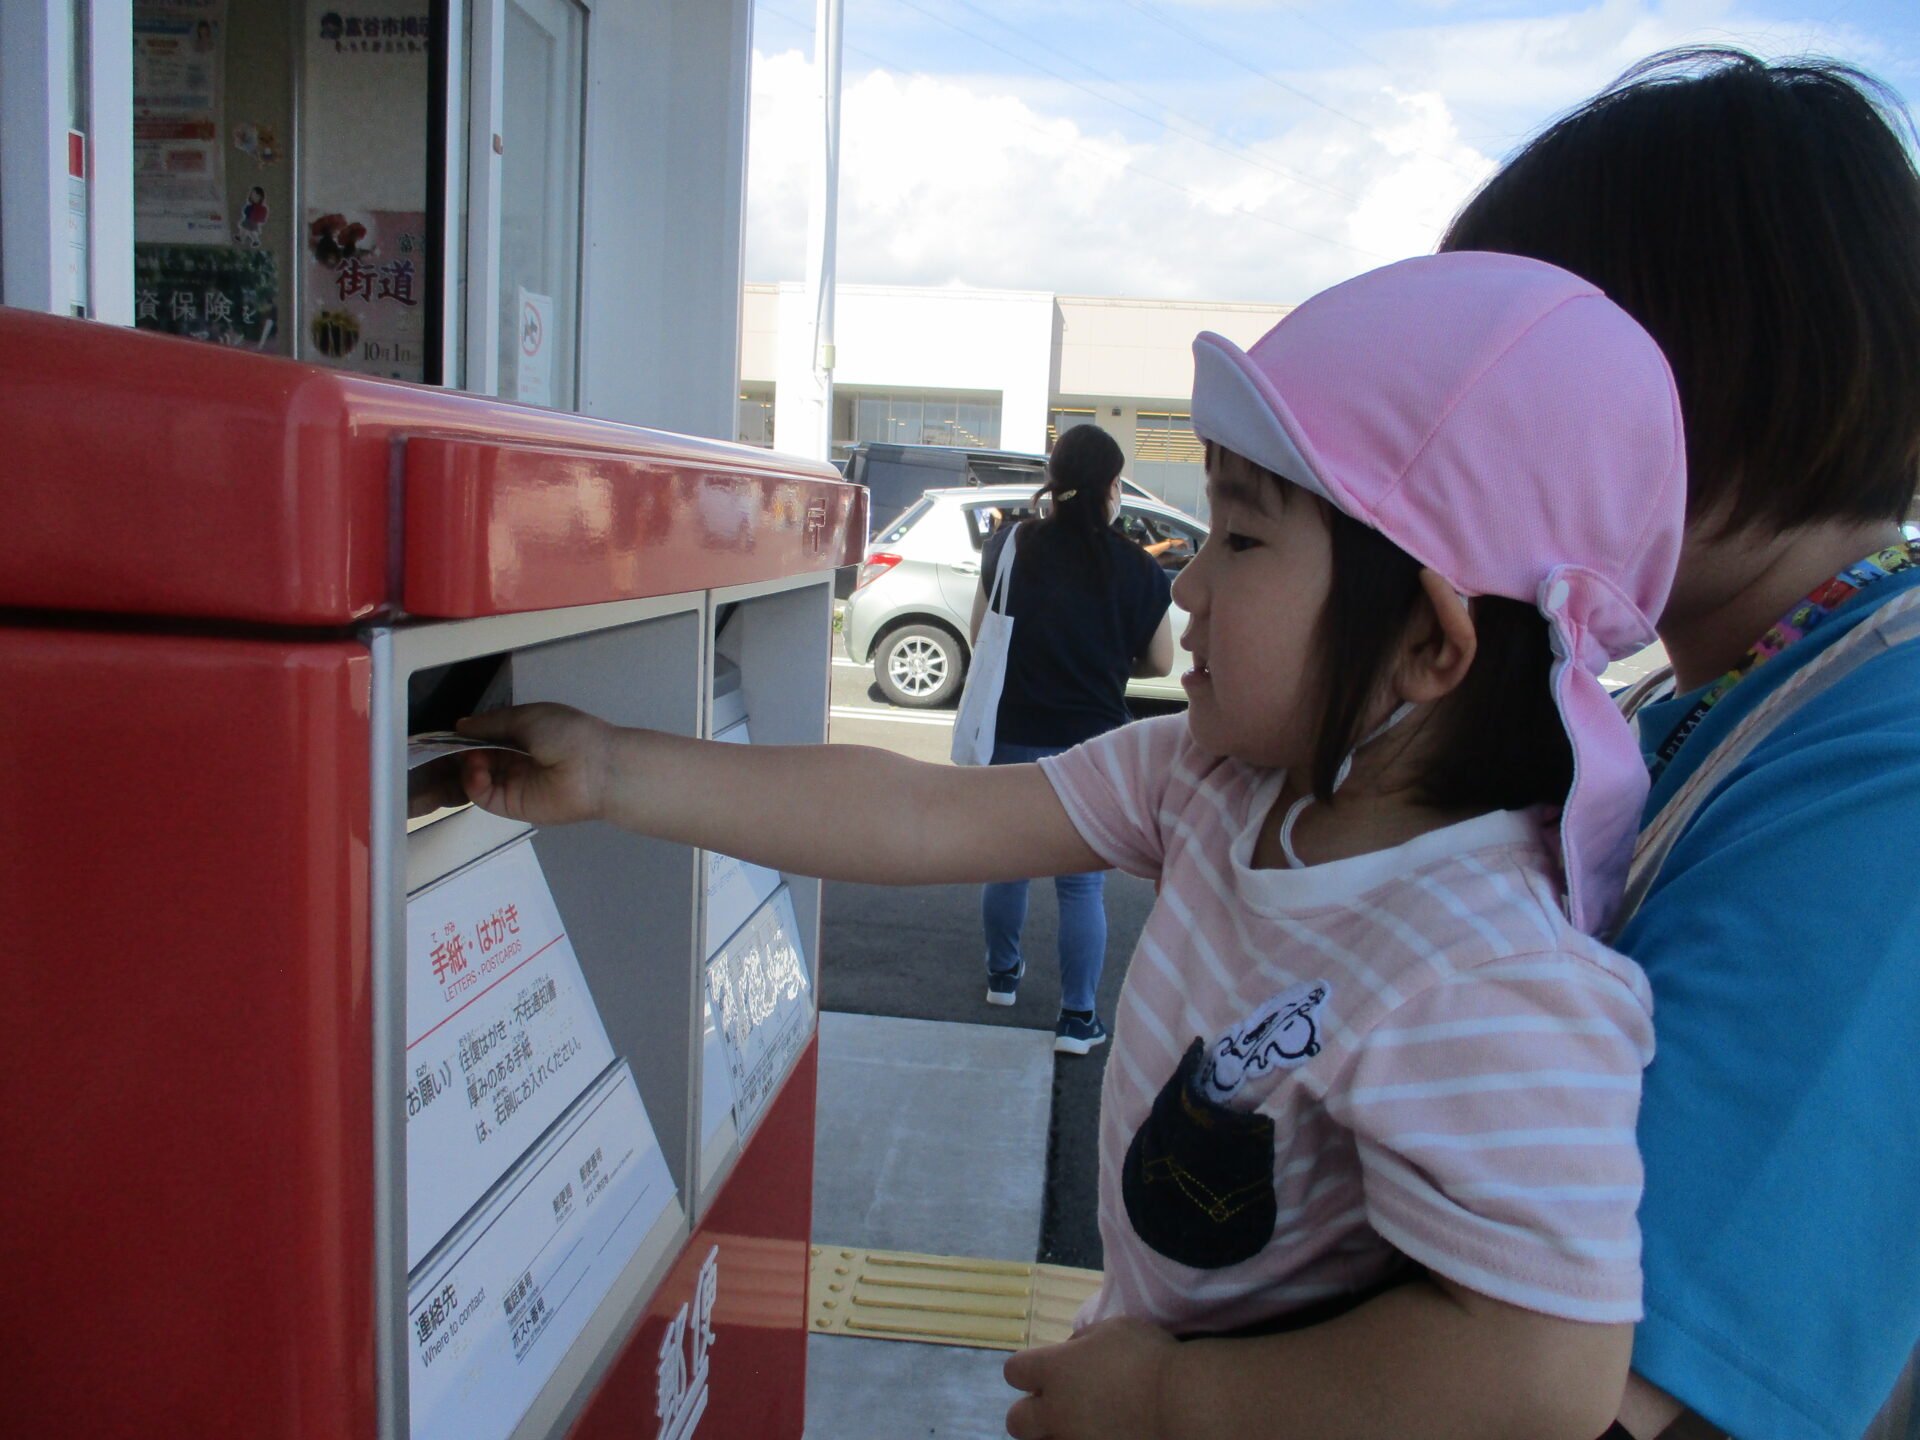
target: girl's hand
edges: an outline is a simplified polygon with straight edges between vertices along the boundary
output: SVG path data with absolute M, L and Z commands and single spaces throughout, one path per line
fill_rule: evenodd
M 467 799 L 494 814 L 542 826 L 603 818 L 615 729 L 602 720 L 565 706 L 543 703 L 503 709 L 461 719 L 456 727 L 463 736 L 511 743 L 529 752 L 527 756 L 494 750 L 468 752 L 463 758 L 461 780 Z
M 1030 1393 L 1011 1405 L 1005 1423 L 1013 1440 L 1167 1440 L 1160 1419 L 1164 1370 L 1181 1345 L 1169 1333 L 1138 1319 L 1123 1317 L 1097 1323 L 1064 1343 L 1018 1352 L 1006 1362 L 1004 1373 L 1007 1384 Z

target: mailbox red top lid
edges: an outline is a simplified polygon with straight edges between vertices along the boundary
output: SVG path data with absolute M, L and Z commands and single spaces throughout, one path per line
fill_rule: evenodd
M 222 347 L 0 307 L 0 398 L 6 459 L 0 493 L 0 606 L 303 626 L 341 626 L 384 613 L 442 616 L 480 615 L 670 593 L 823 570 L 858 560 L 865 541 L 865 493 L 823 463 L 422 386 L 353 375 Z

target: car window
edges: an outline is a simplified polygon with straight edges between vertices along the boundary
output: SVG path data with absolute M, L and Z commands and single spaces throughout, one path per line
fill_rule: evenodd
M 1165 570 L 1177 573 L 1193 558 L 1204 538 L 1204 531 L 1192 524 L 1153 512 L 1124 508 L 1115 526 L 1125 535 L 1148 550 Z
M 932 507 L 934 502 L 924 495 L 872 542 L 878 546 L 897 543 Z
M 1136 512 L 1124 509 L 1121 514 L 1114 522 L 1114 528 L 1127 538 L 1137 544 L 1144 545 L 1149 543 L 1150 535 L 1141 516 Z
M 970 504 L 963 507 L 969 539 L 976 553 L 982 549 L 987 538 L 1000 526 L 1009 522 L 1015 523 L 1035 516 L 1036 510 L 1026 502 L 1014 501 L 996 505 Z
M 968 461 L 968 483 L 975 486 L 1014 485 L 1037 489 L 1044 479 L 1044 467 L 1038 463 L 1025 465 L 1016 462 L 994 461 L 975 458 Z

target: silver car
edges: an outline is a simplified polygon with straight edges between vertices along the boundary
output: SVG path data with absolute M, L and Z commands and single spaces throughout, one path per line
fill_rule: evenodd
M 848 656 L 860 664 L 871 660 L 880 692 L 895 705 L 920 709 L 957 702 L 969 659 L 968 630 L 980 574 L 981 549 L 997 522 L 1021 520 L 1035 513 L 1033 491 L 1019 485 L 929 490 L 874 539 L 845 608 L 843 634 Z M 1123 532 L 1143 545 L 1160 546 L 1158 562 L 1175 573 L 1199 551 L 1206 527 L 1187 514 L 1154 500 L 1124 494 L 1118 523 Z M 1177 645 L 1187 618 L 1175 605 L 1171 616 L 1176 649 L 1172 675 L 1129 682 L 1129 697 L 1184 703 L 1179 674 L 1187 668 L 1186 652 Z

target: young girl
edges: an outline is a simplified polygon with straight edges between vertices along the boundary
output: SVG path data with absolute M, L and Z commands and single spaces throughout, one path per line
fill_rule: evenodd
M 531 706 L 462 722 L 467 734 L 515 740 L 534 758 L 473 752 L 463 782 L 476 804 L 539 824 L 593 818 L 803 873 L 900 884 L 998 879 L 1120 866 L 1160 885 L 1119 1005 L 1102 1102 L 1100 1216 L 1107 1275 L 1074 1340 L 1009 1361 L 1015 1437 L 1447 1435 L 1591 1440 L 1614 1417 L 1639 1304 L 1635 1109 L 1652 1036 L 1637 969 L 1590 938 L 1615 898 L 1646 782 L 1633 741 L 1596 678 L 1606 662 L 1643 644 L 1663 603 L 1679 546 L 1684 468 L 1673 382 L 1652 340 L 1593 287 L 1541 262 L 1459 252 L 1404 262 L 1345 283 L 1298 308 L 1248 353 L 1211 334 L 1197 340 L 1193 424 L 1207 442 L 1212 529 L 1175 589 L 1190 618 L 1189 712 L 1118 729 L 1039 765 L 954 770 L 849 747 L 745 748 L 617 729 L 561 707 Z M 842 814 L 877 782 L 904 799 L 883 820 Z

